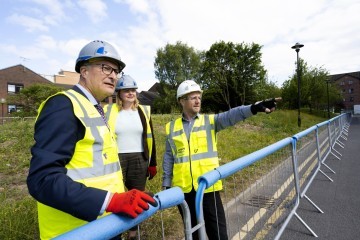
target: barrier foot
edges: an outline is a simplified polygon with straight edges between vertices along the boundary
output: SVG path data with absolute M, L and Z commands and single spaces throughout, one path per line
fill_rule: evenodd
M 321 170 L 319 168 L 320 173 L 321 173 L 332 182 L 333 182 L 333 180 Z
M 342 154 L 333 147 L 330 149 L 332 150 L 338 154 L 338 155 L 342 156 Z
M 317 209 L 320 213 L 324 213 L 314 202 L 313 203 L 309 197 L 306 196 L 308 195 L 304 195 L 305 198 Z
M 323 162 L 320 164 L 322 164 L 326 167 L 332 172 L 335 174 L 337 173 L 328 166 L 328 165 Z
M 329 152 L 339 160 L 341 160 L 341 158 L 336 155 L 331 151 Z
M 296 217 L 308 230 L 314 237 L 318 237 L 315 233 L 302 219 L 295 211 L 294 213 Z
M 338 140 L 337 139 L 335 143 L 337 144 L 342 148 L 346 147 L 345 146 L 345 144 Z

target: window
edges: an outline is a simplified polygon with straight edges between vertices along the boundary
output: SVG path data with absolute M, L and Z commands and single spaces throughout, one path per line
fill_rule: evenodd
M 8 113 L 11 113 L 16 112 L 16 105 L 8 105 Z
M 349 93 L 353 93 L 354 91 L 355 90 L 351 88 L 350 90 L 349 88 Z
M 350 80 L 348 82 L 349 85 L 353 84 L 353 82 L 354 81 Z
M 339 83 L 341 84 L 339 85 L 345 85 L 344 81 L 343 81 Z
M 350 102 L 353 102 L 354 100 L 354 98 L 352 97 L 350 97 Z
M 16 94 L 20 92 L 24 87 L 23 85 L 17 84 L 8 84 L 8 93 Z
M 7 106 L 7 113 L 10 114 L 15 112 L 19 112 L 23 111 L 23 106 L 19 105 L 11 105 L 11 104 Z

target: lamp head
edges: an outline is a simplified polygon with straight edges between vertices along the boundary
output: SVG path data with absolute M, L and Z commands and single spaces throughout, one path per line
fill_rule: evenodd
M 295 44 L 295 45 L 290 48 L 297 50 L 295 51 L 300 51 L 298 50 L 304 46 L 305 45 L 298 43 Z

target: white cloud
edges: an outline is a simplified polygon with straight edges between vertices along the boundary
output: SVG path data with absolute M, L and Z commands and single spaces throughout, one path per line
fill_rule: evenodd
M 44 22 L 45 20 L 46 24 L 53 25 L 58 25 L 58 22 L 62 20 L 66 19 L 65 13 L 63 7 L 64 9 L 64 5 L 58 0 L 32 0 L 34 3 L 44 7 L 46 9 L 43 14 L 44 16 Z M 49 14 L 44 14 L 47 13 Z
M 14 14 L 9 17 L 8 18 L 7 20 L 11 23 L 17 24 L 22 26 L 25 27 L 28 32 L 41 31 L 47 31 L 49 30 L 44 21 L 31 17 L 26 16 L 24 15 Z
M 14 0 L 9 7 L 9 14 L 6 19 L 9 24 L 0 26 L 5 31 L 0 48 L 5 55 L 0 60 L 0 64 L 5 66 L 12 56 L 16 56 L 17 62 L 20 55 L 30 59 L 36 70 L 45 65 L 40 62 L 36 64 L 34 59 L 42 59 L 48 63 L 49 67 L 44 68 L 38 72 L 53 71 L 51 64 L 57 72 L 61 69 L 73 70 L 76 59 L 81 48 L 90 41 L 100 39 L 114 43 L 118 48 L 121 58 L 127 65 L 125 72 L 133 76 L 139 83 L 140 88 L 148 89 L 155 81 L 154 69 L 153 65 L 157 49 L 163 47 L 168 43 L 172 44 L 181 41 L 198 50 L 208 50 L 212 44 L 221 40 L 236 43 L 256 43 L 262 45 L 262 60 L 270 79 L 280 84 L 295 72 L 296 52 L 291 48 L 297 41 L 305 45 L 300 52 L 300 56 L 312 67 L 322 66 L 332 74 L 360 70 L 360 33 L 360 19 L 357 15 L 360 11 L 360 2 L 353 0 L 334 1 L 320 0 L 316 1 L 274 0 L 270 1 L 256 0 L 251 1 L 239 0 L 170 0 L 115 0 L 109 1 L 91 0 L 65 1 L 56 0 Z M 41 32 L 47 32 L 42 35 L 33 35 Z M 19 25 L 25 28 L 26 32 L 22 28 L 18 28 Z M 25 53 L 35 55 L 25 56 Z
M 93 23 L 97 23 L 101 21 L 107 17 L 107 6 L 104 1 L 98 0 L 79 0 L 78 3 L 79 6 L 84 9 L 90 19 Z
M 57 49 L 57 44 L 55 40 L 54 40 L 52 36 L 46 35 L 41 35 L 36 39 L 37 45 L 37 46 L 46 49 Z

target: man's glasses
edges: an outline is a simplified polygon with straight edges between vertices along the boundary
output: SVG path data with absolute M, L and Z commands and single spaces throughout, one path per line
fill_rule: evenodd
M 198 100 L 201 101 L 201 97 L 197 96 L 192 96 L 194 97 L 184 97 L 183 99 L 185 100 L 194 101 Z
M 116 76 L 118 79 L 122 77 L 123 72 L 118 69 L 113 68 L 110 66 L 106 64 L 90 64 L 93 65 L 101 66 L 102 72 L 107 75 L 109 75 L 113 72 L 115 72 Z

